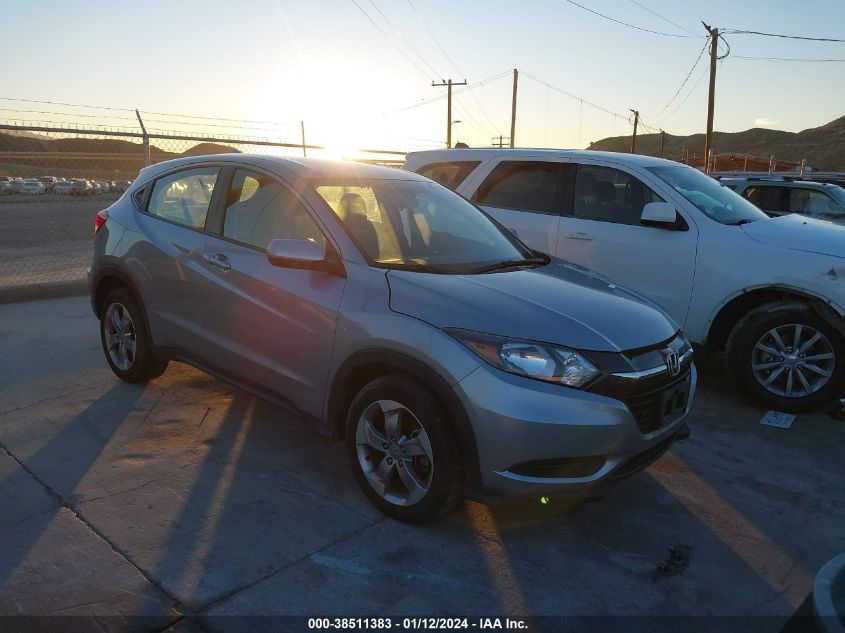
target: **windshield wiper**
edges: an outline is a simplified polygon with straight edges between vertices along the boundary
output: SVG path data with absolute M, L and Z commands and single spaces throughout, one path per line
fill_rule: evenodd
M 550 260 L 549 256 L 540 256 L 520 259 L 504 260 L 470 270 L 467 274 L 480 274 L 500 270 L 525 266 L 536 266 L 549 264 Z
M 753 220 L 745 219 L 740 219 L 734 222 L 727 223 L 727 225 L 732 226 L 739 226 L 753 222 L 751 221 Z
M 376 262 L 377 267 L 386 268 L 390 270 L 418 272 L 441 274 L 459 274 L 456 270 L 449 268 L 428 264 L 393 262 Z

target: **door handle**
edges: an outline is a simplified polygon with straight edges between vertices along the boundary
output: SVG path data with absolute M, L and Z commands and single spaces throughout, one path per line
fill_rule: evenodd
M 581 232 L 574 232 L 572 233 L 566 233 L 566 237 L 573 239 L 584 240 L 594 240 L 593 236 L 589 234 Z
M 224 272 L 232 268 L 227 256 L 223 254 L 215 253 L 213 254 L 206 254 L 202 257 L 212 266 L 219 269 Z

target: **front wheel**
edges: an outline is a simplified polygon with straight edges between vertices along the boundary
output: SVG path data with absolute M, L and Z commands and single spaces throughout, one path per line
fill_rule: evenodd
M 751 311 L 737 323 L 727 342 L 727 364 L 732 376 L 755 401 L 768 408 L 788 412 L 805 412 L 825 406 L 841 395 L 842 383 L 842 364 L 845 357 L 845 345 L 839 333 L 805 303 L 768 303 Z
M 402 521 L 415 523 L 432 519 L 447 512 L 460 498 L 463 478 L 458 448 L 444 410 L 435 395 L 420 383 L 399 374 L 376 379 L 364 387 L 354 398 L 348 412 L 346 437 L 352 465 L 359 485 L 370 501 L 385 514 Z

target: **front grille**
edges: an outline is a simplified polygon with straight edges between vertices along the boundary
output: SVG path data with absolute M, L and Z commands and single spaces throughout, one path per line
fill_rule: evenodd
M 667 411 L 664 410 L 664 393 L 689 379 L 690 371 L 689 367 L 672 381 L 657 389 L 641 393 L 635 391 L 622 399 L 633 415 L 642 433 L 647 434 L 658 430 L 664 422 L 671 422 L 673 419 L 666 419 Z M 682 404 L 684 409 L 689 396 L 688 390 Z

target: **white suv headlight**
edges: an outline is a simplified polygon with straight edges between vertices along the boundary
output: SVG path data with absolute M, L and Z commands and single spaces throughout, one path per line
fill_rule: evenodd
M 450 329 L 446 331 L 491 365 L 506 372 L 580 389 L 602 373 L 598 368 L 579 352 L 557 345 L 512 339 L 462 330 Z

